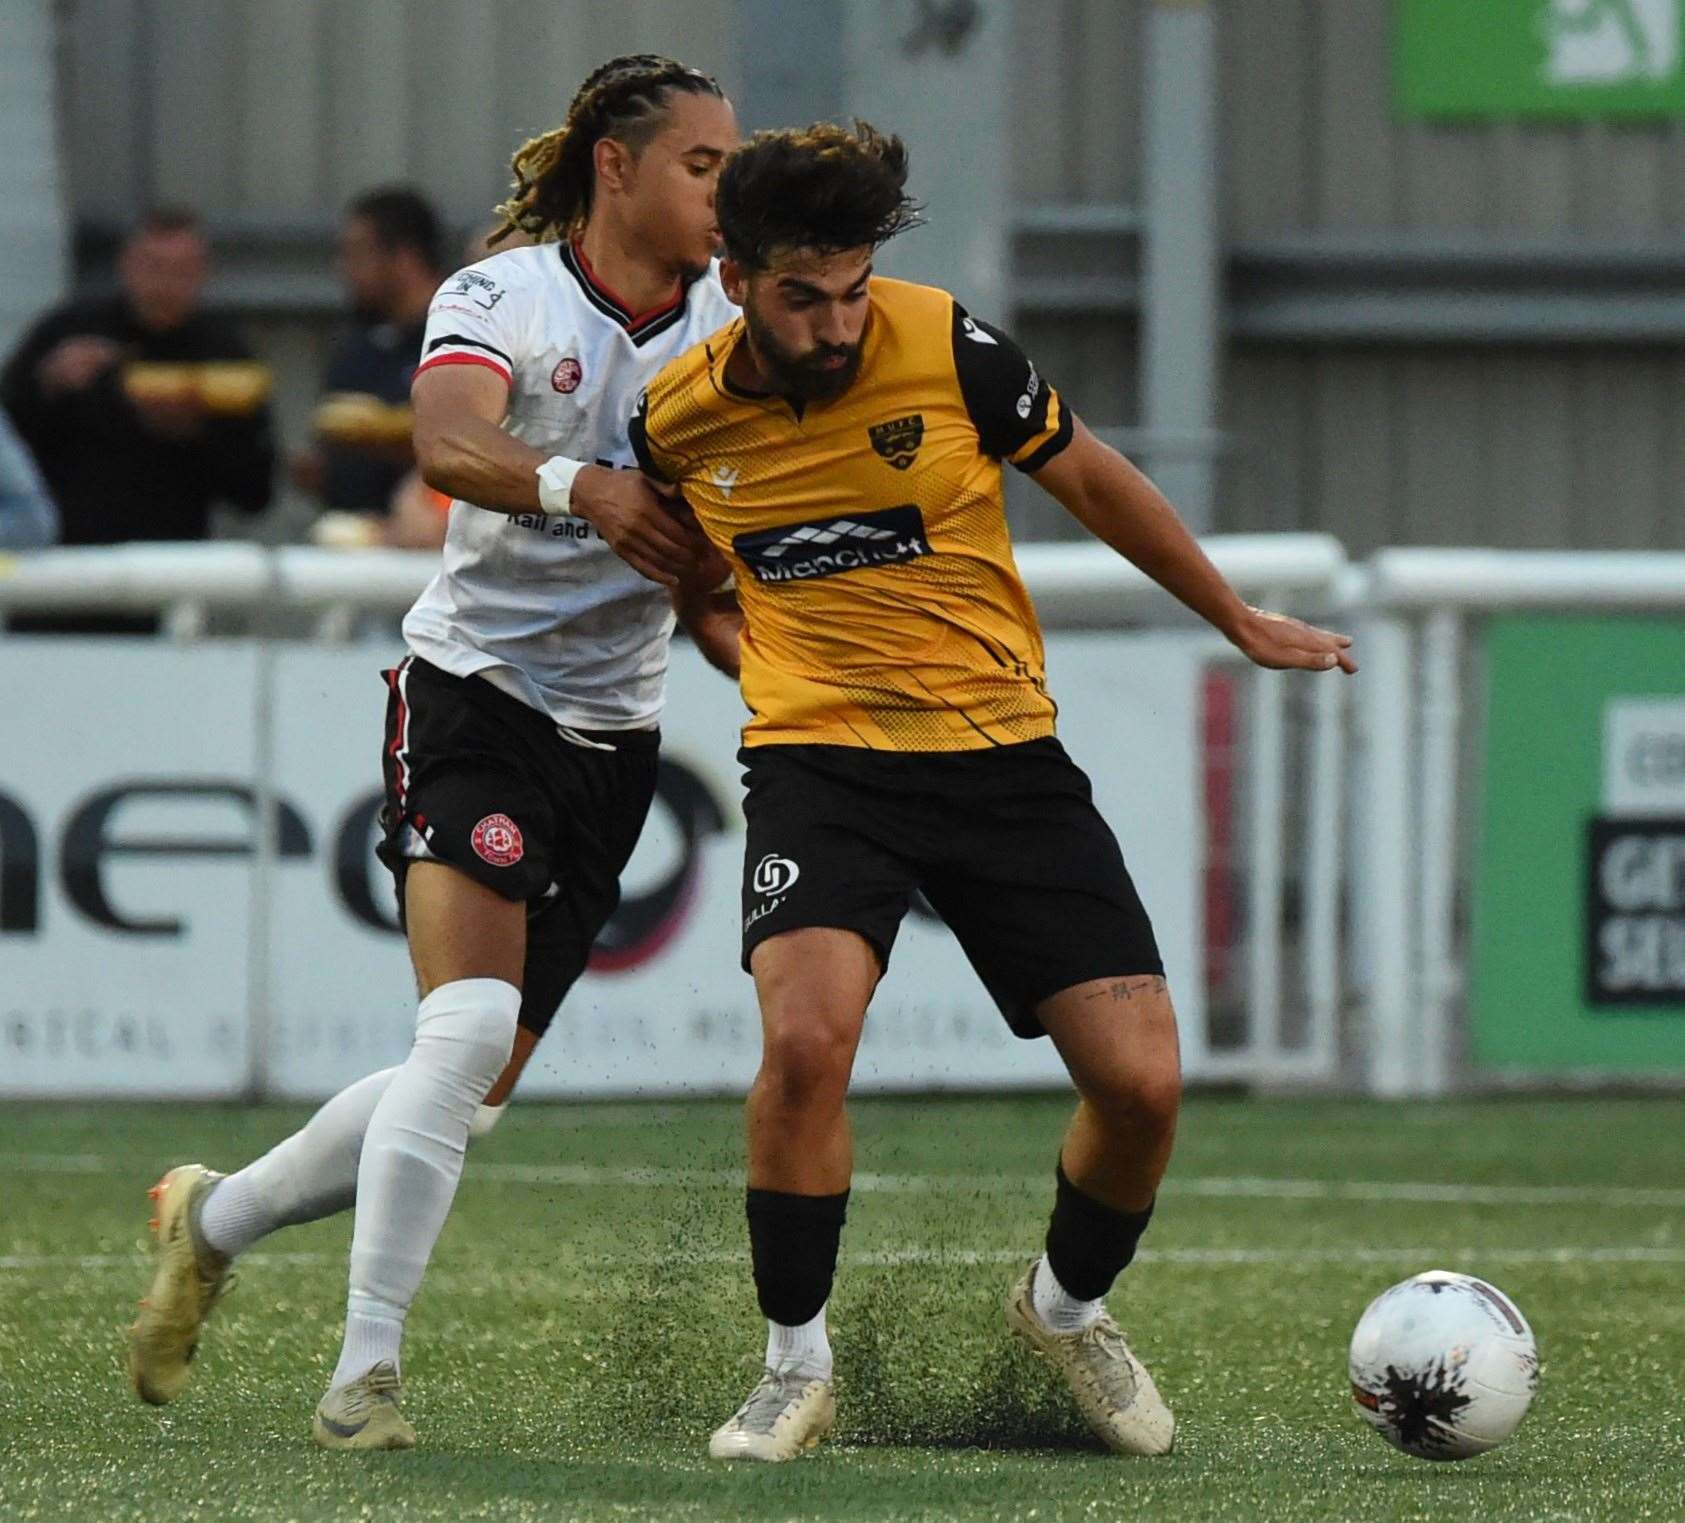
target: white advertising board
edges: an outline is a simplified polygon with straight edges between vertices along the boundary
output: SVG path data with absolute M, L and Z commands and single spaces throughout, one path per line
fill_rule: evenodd
M 228 644 L 187 649 L 137 640 L 72 642 L 14 637 L 0 654 L 0 1094 L 214 1097 L 238 1093 L 247 1081 L 249 968 L 245 952 L 254 917 L 252 859 L 259 831 L 250 793 L 255 766 L 254 651 Z
M 0 1094 L 233 1095 L 249 1087 L 255 1024 L 266 1094 L 318 1099 L 407 1051 L 415 994 L 387 875 L 372 856 L 385 690 L 379 674 L 398 649 L 276 646 L 269 654 L 268 705 L 253 698 L 259 655 L 253 646 L 124 644 L 35 641 L 9 644 L 1 675 L 7 742 L 0 750 L 0 858 L 10 927 L 24 837 L 5 805 L 26 811 L 40 846 L 41 913 L 33 931 L 0 931 L 6 986 Z M 743 713 L 735 689 L 685 647 L 674 650 L 660 799 L 625 879 L 625 901 L 598 963 L 573 992 L 522 1083 L 529 1097 L 741 1091 L 754 1076 L 760 1039 L 751 983 L 738 967 L 741 826 L 737 732 Z M 1184 1021 L 1200 1020 L 1198 644 L 1178 635 L 1065 635 L 1050 639 L 1050 675 L 1065 745 L 1087 770 L 1152 914 Z M 859 1089 L 990 1088 L 1058 1082 L 1063 1072 L 1049 1043 L 1013 1039 L 944 927 L 910 915 L 868 1022 L 856 1072 Z M 180 921 L 177 932 L 126 930 L 90 915 L 85 881 L 66 887 L 59 842 L 96 797 L 138 782 L 191 785 L 199 792 L 124 796 L 109 817 L 98 873 L 122 913 Z M 254 860 L 255 817 L 244 800 L 265 755 L 282 825 L 279 856 L 265 867 Z

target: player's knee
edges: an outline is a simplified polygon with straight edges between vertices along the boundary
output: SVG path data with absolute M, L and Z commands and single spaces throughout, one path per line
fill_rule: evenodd
M 1182 1084 L 1178 1064 L 1173 1059 L 1167 1063 L 1162 1061 L 1148 1066 L 1137 1076 L 1135 1086 L 1135 1104 L 1139 1115 L 1149 1124 L 1162 1131 L 1173 1130 L 1178 1115 L 1182 1093 Z
M 1146 1054 L 1109 1074 L 1089 1077 L 1081 1092 L 1104 1124 L 1127 1128 L 1131 1135 L 1138 1135 L 1143 1128 L 1157 1133 L 1174 1130 L 1183 1089 L 1178 1065 L 1173 1054 Z
M 521 998 L 518 988 L 499 979 L 464 979 L 437 987 L 423 1000 L 417 1017 L 416 1049 L 430 1054 L 442 1069 L 447 1069 L 478 1102 L 490 1089 L 506 1066 L 513 1049 Z
M 811 1106 L 832 1099 L 840 1103 L 848 1083 L 852 1058 L 852 1044 L 843 1034 L 819 1021 L 785 1027 L 769 1032 L 764 1045 L 761 1073 L 764 1088 L 776 1102 L 791 1106 Z

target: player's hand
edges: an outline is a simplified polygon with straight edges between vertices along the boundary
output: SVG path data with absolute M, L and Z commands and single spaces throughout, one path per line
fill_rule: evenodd
M 645 578 L 669 587 L 694 574 L 708 547 L 698 528 L 674 515 L 669 504 L 640 472 L 587 465 L 576 477 L 571 496 L 574 513 L 592 524 L 615 552 Z
M 696 519 L 693 510 L 677 487 L 665 492 L 660 484 L 650 483 L 657 493 L 664 498 L 668 512 L 691 537 L 696 550 L 695 558 L 689 568 L 680 574 L 680 588 L 686 592 L 709 594 L 728 590 L 735 574 L 732 566 L 707 538 Z
M 121 346 L 109 339 L 92 336 L 76 336 L 61 341 L 41 359 L 37 369 L 37 378 L 44 391 L 57 393 L 83 391 L 103 373 L 117 363 L 122 353 Z
M 1271 670 L 1340 670 L 1352 675 L 1359 669 L 1350 652 L 1352 638 L 1348 635 L 1325 630 L 1285 615 L 1249 607 L 1240 625 L 1231 636 L 1232 643 L 1255 664 Z

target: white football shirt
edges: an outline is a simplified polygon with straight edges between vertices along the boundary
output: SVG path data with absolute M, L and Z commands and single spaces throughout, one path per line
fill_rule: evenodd
M 480 675 L 566 727 L 604 730 L 644 728 L 659 722 L 674 617 L 666 589 L 632 571 L 585 520 L 537 513 L 515 516 L 455 500 L 451 503 L 441 569 L 403 620 L 405 641 L 418 656 L 457 676 Z M 720 285 L 716 265 L 658 309 L 634 315 L 597 280 L 577 247 L 562 242 L 495 254 L 445 280 L 430 306 L 418 374 L 438 364 L 484 364 L 510 381 L 506 430 L 541 452 L 608 466 L 636 468 L 626 429 L 644 387 L 666 363 L 737 316 Z

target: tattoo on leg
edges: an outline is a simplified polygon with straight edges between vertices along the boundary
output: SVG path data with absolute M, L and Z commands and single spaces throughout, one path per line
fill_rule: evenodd
M 1163 995 L 1166 991 L 1166 979 L 1161 975 L 1142 975 L 1111 981 L 1103 988 L 1092 991 L 1084 997 L 1085 1001 L 1106 1000 L 1129 1002 L 1141 995 Z

